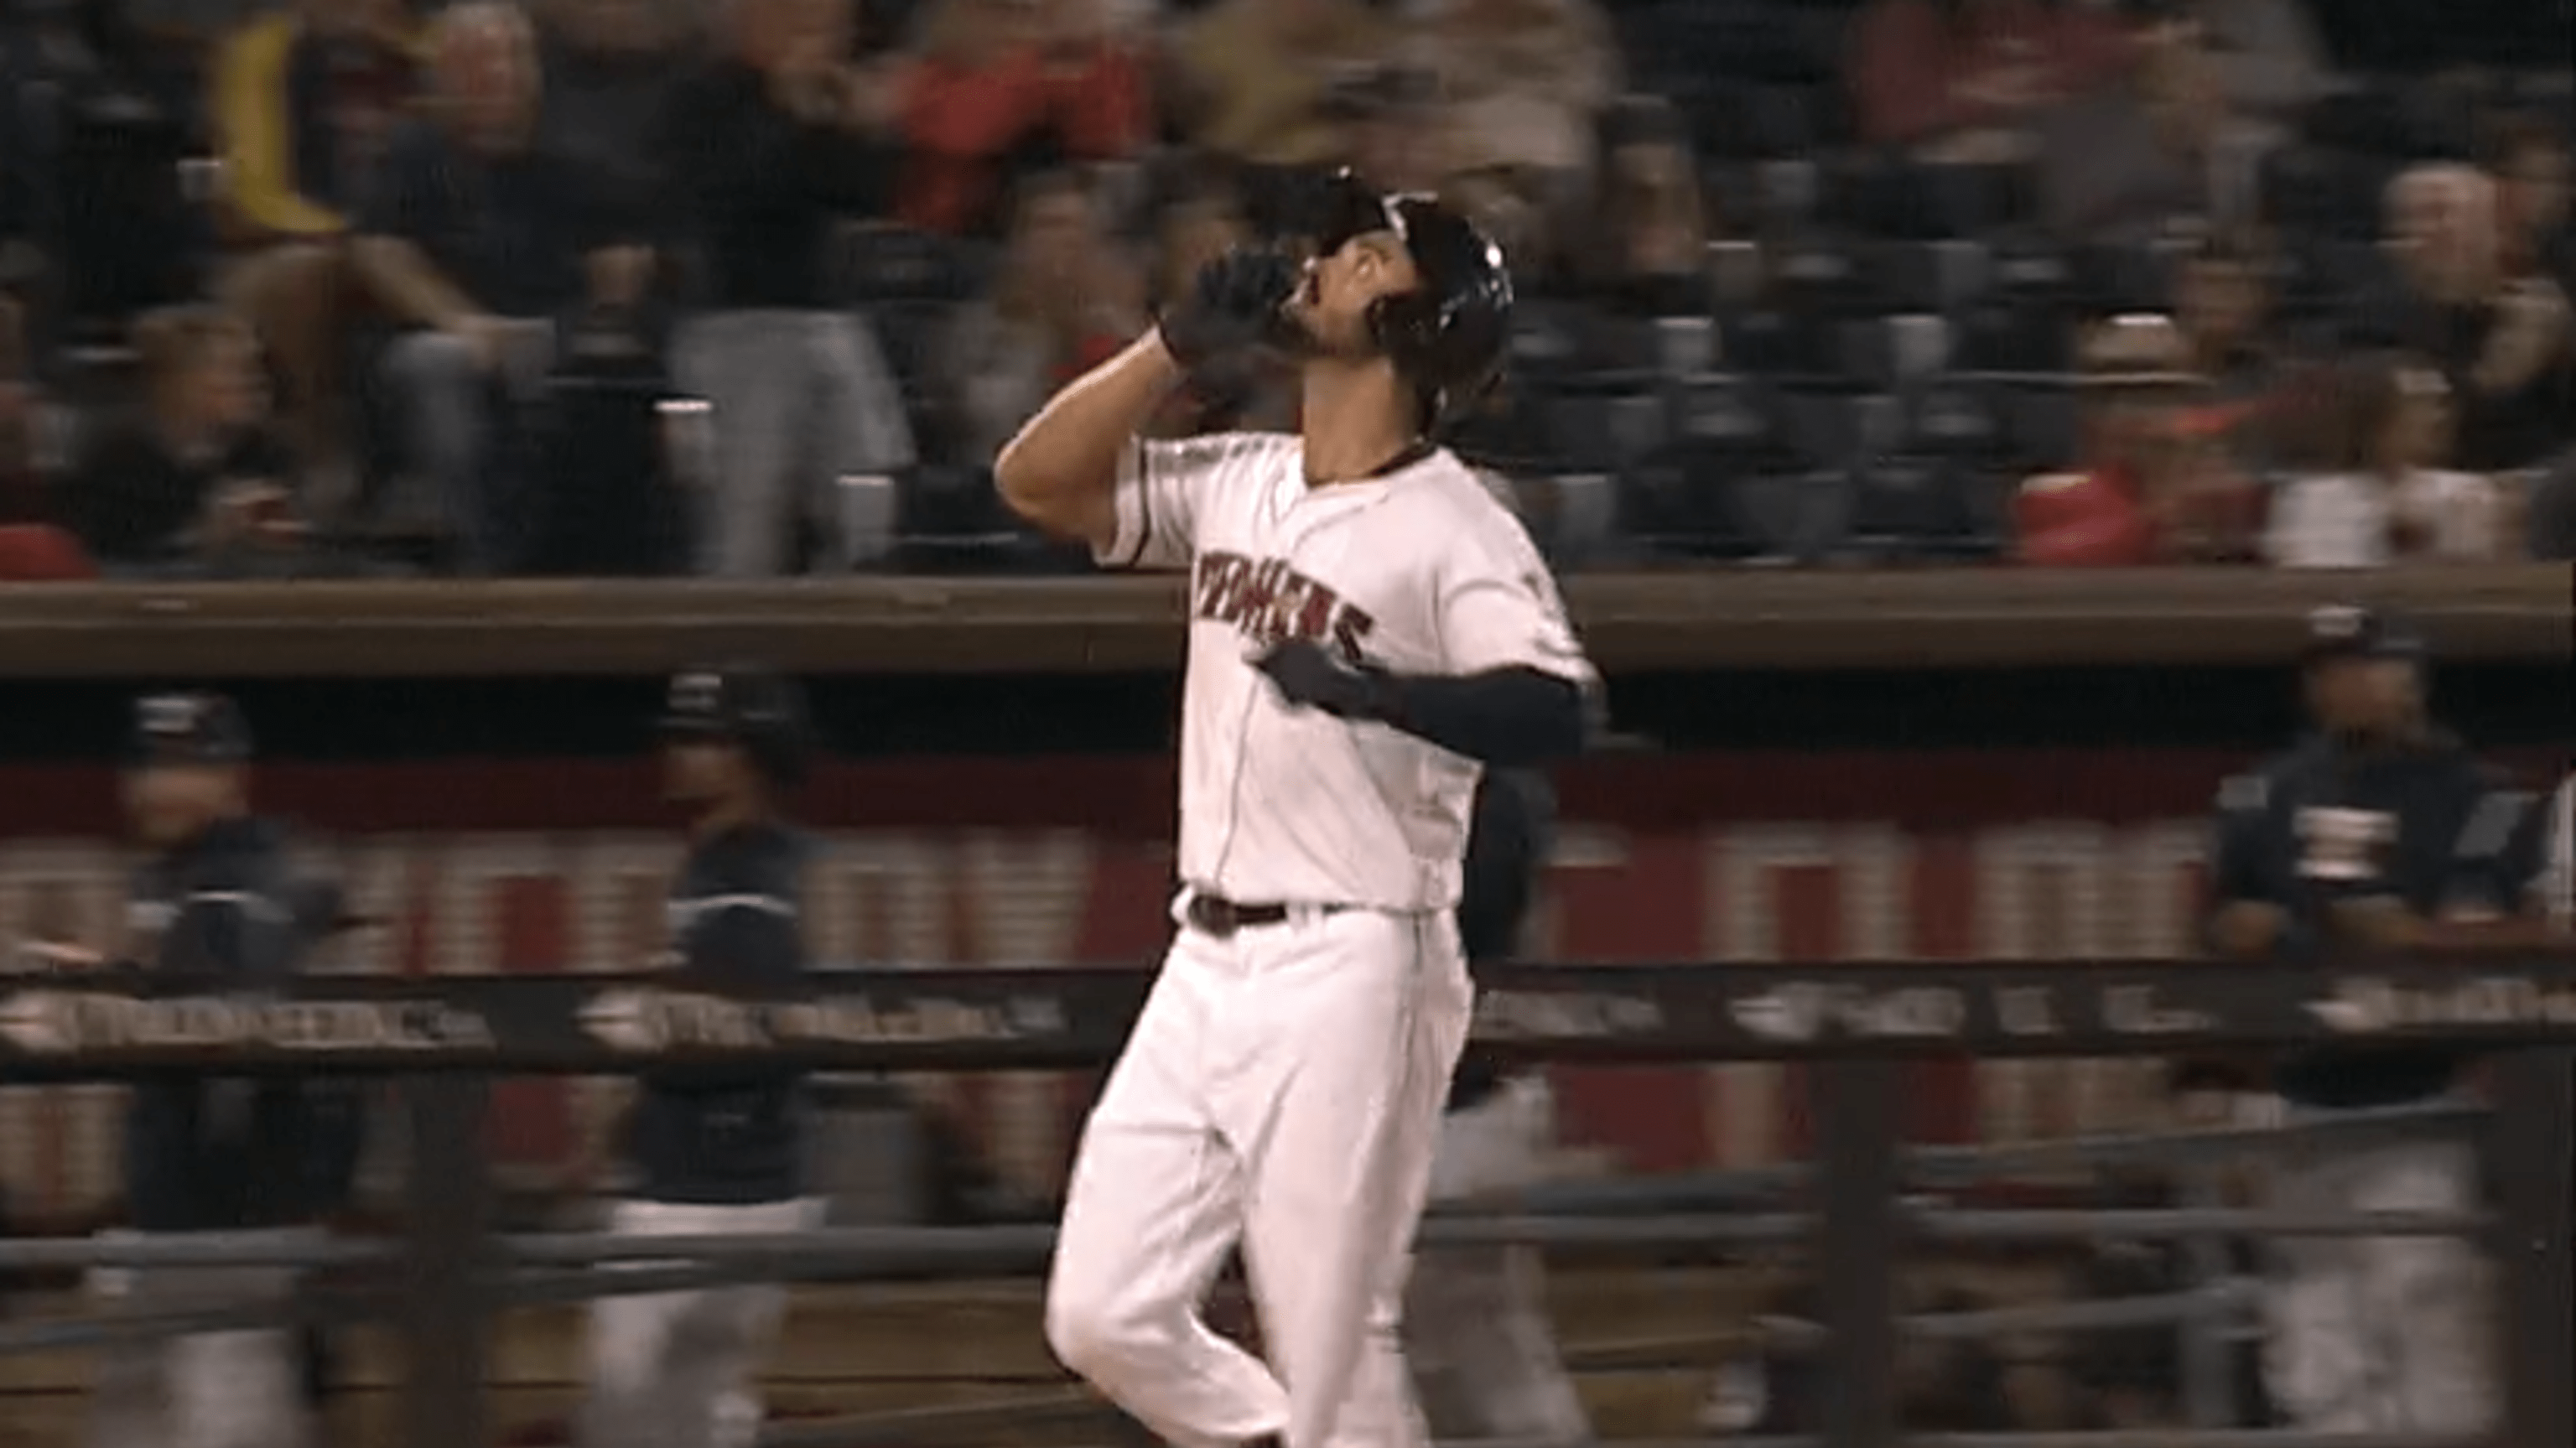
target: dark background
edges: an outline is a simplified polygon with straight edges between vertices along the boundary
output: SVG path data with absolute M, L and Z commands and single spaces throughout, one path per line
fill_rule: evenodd
M 2129 746 L 2267 750 L 2299 728 L 2297 677 L 2290 668 L 2126 668 L 1893 672 L 1712 671 L 1618 677 L 1610 688 L 1614 731 L 1672 749 L 1747 750 Z M 594 758 L 639 752 L 650 745 L 660 679 L 445 679 L 255 680 L 231 684 L 270 759 L 365 761 L 469 756 Z M 821 733 L 830 751 L 850 756 L 1129 754 L 1167 751 L 1177 742 L 1178 678 L 1174 675 L 851 676 L 808 681 Z M 2561 749 L 2576 733 L 2568 667 L 2563 662 L 2436 665 L 2436 711 L 2478 746 Z M 0 683 L 0 762 L 105 762 L 122 746 L 130 698 L 165 681 L 135 680 Z

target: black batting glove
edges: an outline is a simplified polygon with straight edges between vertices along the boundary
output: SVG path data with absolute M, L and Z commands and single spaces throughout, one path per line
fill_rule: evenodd
M 1380 676 L 1373 670 L 1348 666 L 1319 643 L 1297 637 L 1277 644 L 1257 660 L 1254 666 L 1268 678 L 1286 702 L 1348 720 L 1382 720 L 1385 716 L 1385 699 Z
M 1165 345 L 1185 370 L 1195 373 L 1223 359 L 1232 358 L 1274 340 L 1279 335 L 1281 310 L 1293 296 L 1302 276 L 1298 264 L 1285 252 L 1273 247 L 1235 247 L 1201 268 L 1186 298 L 1163 314 L 1158 326 Z

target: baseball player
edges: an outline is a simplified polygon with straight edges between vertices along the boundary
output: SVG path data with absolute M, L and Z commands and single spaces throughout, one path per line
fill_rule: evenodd
M 784 797 L 802 777 L 809 737 L 804 704 L 793 682 L 755 667 L 683 672 L 671 681 L 663 723 L 666 793 L 689 817 L 689 853 L 668 897 L 669 964 L 687 980 L 722 987 L 793 981 L 805 970 L 800 885 L 814 846 L 783 814 Z M 805 1106 L 798 1077 L 766 1066 L 665 1069 L 643 1077 L 626 1141 L 639 1185 L 612 1213 L 612 1231 L 623 1234 L 756 1234 L 804 1230 L 820 1224 L 821 1205 L 804 1191 Z M 588 1448 L 742 1448 L 756 1440 L 761 1413 L 752 1377 L 785 1312 L 784 1288 L 760 1284 L 601 1299 L 591 1320 L 589 1393 L 579 1435 Z
M 1427 1248 L 1416 1253 L 1404 1302 L 1404 1340 L 1429 1425 L 1438 1439 L 1495 1439 L 1572 1445 L 1591 1439 L 1589 1420 L 1554 1339 L 1545 1294 L 1543 1258 L 1536 1248 L 1521 1246 Z M 1546 1179 L 1555 1145 L 1553 1096 L 1543 1073 L 1514 1073 L 1471 1045 L 1454 1074 L 1434 1156 L 1429 1196 L 1433 1202 L 1461 1203 L 1514 1195 Z M 1462 945 L 1470 965 L 1506 960 L 1515 953 L 1539 868 L 1547 856 L 1554 795 L 1543 773 L 1526 770 L 1488 770 L 1477 790 L 1457 916 Z
M 2304 670 L 2316 735 L 2221 790 L 2211 942 L 2229 957 L 2314 959 L 2329 953 L 2527 943 L 2539 937 L 2538 891 L 2546 812 L 2528 795 L 2505 789 L 2426 714 L 2423 644 L 2400 624 L 2368 610 L 2334 608 L 2316 615 Z M 2308 1239 L 2278 1244 L 2282 1268 L 2270 1297 L 2265 1379 L 2291 1425 L 2311 1431 L 2485 1433 L 2499 1398 L 2492 1348 L 2492 1290 L 2475 1244 L 2450 1237 Z M 2466 1139 L 2422 1139 L 2370 1145 L 2304 1148 L 2276 1163 L 2270 1178 L 2277 1205 L 2292 1211 L 2472 1211 L 2478 1204 L 2478 1164 Z M 2440 1047 L 2336 1047 L 2297 1053 L 2277 1064 L 2272 1082 L 2295 1118 L 2437 1100 L 2457 1089 L 2465 1055 Z
M 123 792 L 134 838 L 147 855 L 132 881 L 124 954 L 146 968 L 260 986 L 292 973 L 310 940 L 306 886 L 290 878 L 284 828 L 248 812 L 250 732 L 233 701 L 207 692 L 143 697 L 136 706 Z M 126 1122 L 127 1191 L 133 1227 L 139 1235 L 211 1231 L 305 1234 L 339 1191 L 348 1098 L 344 1087 L 293 1077 L 231 1078 L 192 1072 L 157 1075 L 135 1083 Z M 91 1431 L 100 1448 L 256 1448 L 303 1442 L 309 1429 L 298 1335 L 283 1324 L 117 1346 L 104 1358 Z M 123 1275 L 124 1291 L 137 1308 L 156 1313 L 285 1297 L 293 1283 L 292 1270 L 272 1267 L 150 1269 Z
M 1452 914 L 1479 767 L 1532 765 L 1581 748 L 1591 672 L 1527 534 L 1432 434 L 1494 377 L 1506 334 L 1511 285 L 1494 246 L 1436 200 L 1382 196 L 1344 175 L 1310 258 L 1242 248 L 1213 261 L 1155 331 L 1060 391 L 1000 454 L 996 482 L 1012 509 L 1116 568 L 1188 569 L 1191 620 L 1183 701 L 1177 931 L 1154 989 L 1085 1129 L 1070 1184 L 1046 1306 L 1047 1335 L 1059 1358 L 1166 1440 L 1190 1448 L 1282 1439 L 1291 1448 L 1422 1442 L 1393 1310 L 1426 1189 L 1443 1096 L 1470 1019 L 1471 991 Z M 1299 364 L 1303 431 L 1142 442 L 1137 429 L 1183 377 L 1265 345 L 1289 351 Z M 1268 1363 L 1211 1333 L 1199 1314 L 1204 1290 L 1240 1240 Z

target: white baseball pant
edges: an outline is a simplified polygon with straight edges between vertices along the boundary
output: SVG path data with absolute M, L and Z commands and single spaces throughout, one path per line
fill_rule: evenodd
M 2321 1432 L 2417 1432 L 2474 1436 L 2492 1428 L 2501 1391 L 2494 1367 L 2494 1299 L 2489 1264 L 2473 1242 L 2447 1237 L 2299 1238 L 2275 1244 L 2286 1271 L 2268 1293 L 2265 1378 L 2273 1399 L 2299 1429 Z M 2274 1166 L 2271 1197 L 2277 1209 L 2299 1212 L 2468 1212 L 2480 1204 L 2475 1153 L 2465 1142 L 2408 1142 L 2319 1151 Z
M 1589 1441 L 1591 1424 L 1556 1344 L 1547 1304 L 1543 1257 L 1530 1246 L 1431 1247 L 1417 1251 L 1405 1297 L 1403 1339 L 1427 1419 L 1438 1438 L 1497 1438 L 1567 1444 Z M 1554 1143 L 1554 1096 L 1543 1075 L 1509 1079 L 1491 1097 L 1443 1117 L 1429 1195 L 1433 1202 L 1454 1202 L 1524 1191 L 1545 1179 Z
M 306 1441 L 311 1427 L 295 1334 L 283 1326 L 207 1333 L 116 1345 L 103 1354 L 89 1431 L 94 1448 L 292 1448 Z M 156 1316 L 285 1300 L 295 1284 L 295 1269 L 272 1267 L 155 1268 L 97 1274 L 98 1288 L 128 1311 Z M 285 1243 L 308 1241 L 317 1234 L 308 1230 L 284 1230 L 241 1237 Z M 171 1239 L 185 1234 L 117 1233 L 124 1240 Z
M 757 1438 L 763 1413 L 754 1378 L 785 1313 L 787 1290 L 776 1283 L 602 1298 L 595 1304 L 590 1321 L 588 1398 L 582 1411 L 579 1439 L 585 1448 L 748 1448 Z M 823 1202 L 802 1199 L 750 1205 L 708 1205 L 623 1201 L 612 1210 L 611 1230 L 630 1235 L 700 1235 L 755 1234 L 807 1230 L 822 1224 Z
M 1473 996 L 1449 915 L 1300 908 L 1282 924 L 1244 929 L 1222 940 L 1186 927 L 1177 935 L 1134 1031 L 1086 1126 L 1072 1177 L 1048 1294 L 1045 1328 L 1062 1362 L 1176 1448 L 1221 1448 L 1276 1434 L 1291 1448 L 1416 1448 L 1427 1440 L 1399 1345 L 1397 1315 L 1412 1235 L 1423 1206 L 1445 1088 L 1468 1029 Z M 1238 1241 L 1242 1247 L 1269 1365 L 1211 1331 L 1200 1314 L 1205 1293 Z

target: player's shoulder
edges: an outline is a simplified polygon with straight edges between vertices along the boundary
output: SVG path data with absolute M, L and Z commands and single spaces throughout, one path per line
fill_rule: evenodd
M 1273 473 L 1293 463 L 1299 454 L 1300 439 L 1291 434 L 1261 431 L 1233 431 L 1200 434 L 1184 438 L 1144 442 L 1144 453 L 1153 467 L 1207 477 Z
M 2299 781 L 2320 765 L 2322 758 L 2313 740 L 2298 745 L 2259 760 L 2250 767 L 2222 779 L 2214 803 L 2219 813 L 2242 816 L 2269 813 L 2276 801 L 2296 797 Z
M 1535 545 L 1517 511 L 1517 502 L 1506 479 L 1471 466 L 1443 448 L 1418 464 L 1406 494 L 1419 509 L 1431 513 L 1442 527 L 1439 536 L 1470 549 L 1518 562 L 1535 554 Z

